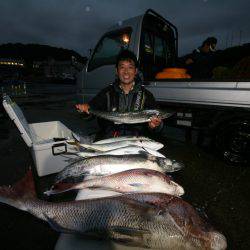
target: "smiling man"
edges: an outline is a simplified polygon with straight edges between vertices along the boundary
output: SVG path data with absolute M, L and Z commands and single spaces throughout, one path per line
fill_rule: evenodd
M 144 88 L 137 76 L 138 72 L 138 62 L 136 56 L 130 50 L 122 50 L 120 54 L 117 56 L 116 67 L 117 78 L 114 83 L 111 84 L 99 92 L 89 103 L 81 104 L 77 104 L 76 108 L 85 113 L 89 114 L 89 108 L 106 111 L 117 111 L 121 112 L 136 111 L 146 109 L 156 109 L 156 103 L 152 94 Z M 146 125 L 144 124 L 122 124 L 118 125 L 105 120 L 99 120 L 99 125 L 101 129 L 101 132 L 98 138 L 106 138 L 114 136 L 133 135 L 145 135 L 148 131 L 155 132 L 161 132 L 163 125 L 162 119 L 155 117 Z

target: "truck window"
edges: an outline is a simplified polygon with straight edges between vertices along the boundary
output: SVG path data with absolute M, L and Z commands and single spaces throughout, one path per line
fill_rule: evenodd
M 145 15 L 143 22 L 140 43 L 140 70 L 142 71 L 144 80 L 155 80 L 155 75 L 163 69 L 167 67 L 173 67 L 176 56 L 175 43 L 175 38 L 174 33 L 171 27 L 167 24 L 161 20 L 154 16 L 150 15 Z
M 142 36 L 141 43 L 141 47 L 140 54 L 141 52 L 140 68 L 143 73 L 143 76 L 145 80 L 150 80 L 154 79 L 155 75 L 159 72 L 164 68 L 168 66 L 172 60 L 170 60 L 170 56 L 169 49 L 167 43 L 167 42 L 164 38 L 153 33 L 149 31 L 144 31 L 144 33 Z
M 149 32 L 144 32 L 142 35 L 141 42 L 140 55 L 140 70 L 142 71 L 144 80 L 147 80 L 152 78 L 152 71 L 153 71 L 152 67 L 154 64 L 154 52 L 153 35 Z
M 155 36 L 154 53 L 155 51 L 155 61 L 156 69 L 160 71 L 161 70 L 165 67 L 167 66 L 167 54 L 166 52 L 167 48 L 166 41 L 160 37 L 159 36 Z
M 122 49 L 127 49 L 129 46 L 130 38 L 132 30 L 131 28 L 125 28 L 127 29 L 117 30 L 119 31 L 110 32 L 104 35 L 98 43 L 90 60 L 88 66 L 88 72 L 89 72 L 95 69 L 104 65 L 110 65 L 115 64 L 117 56 Z

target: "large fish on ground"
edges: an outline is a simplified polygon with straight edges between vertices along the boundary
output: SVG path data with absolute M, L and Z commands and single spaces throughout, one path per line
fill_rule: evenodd
M 169 215 L 176 227 L 179 227 L 182 237 L 178 238 L 183 242 L 180 242 L 181 249 L 189 249 L 187 245 L 183 248 L 186 240 L 191 241 L 197 246 L 193 249 L 226 249 L 227 245 L 226 238 L 221 233 L 217 231 L 206 221 L 200 217 L 195 209 L 188 203 L 182 199 L 178 197 L 172 195 L 160 193 L 132 193 L 123 195 L 127 198 L 133 199 L 139 202 L 146 203 L 154 206 L 169 214 Z M 177 243 L 174 249 L 179 249 Z
M 77 190 L 87 188 L 94 188 L 107 189 L 112 191 L 124 193 L 129 192 L 154 192 L 165 193 L 173 195 L 179 196 L 184 194 L 184 189 L 179 185 L 173 181 L 166 175 L 160 172 L 154 170 L 144 169 L 133 169 L 110 175 L 101 177 L 77 183 L 58 183 L 53 186 L 51 190 L 45 192 L 47 195 L 56 194 L 64 192 L 71 190 Z
M 147 148 L 144 147 L 144 148 L 137 146 L 127 146 L 125 147 L 119 148 L 112 150 L 101 152 L 96 151 L 92 152 L 88 151 L 82 151 L 76 154 L 81 157 L 87 157 L 101 155 L 121 155 L 138 154 L 150 154 L 154 156 L 165 158 L 166 158 L 164 155 L 159 152 L 158 151 Z
M 216 250 L 225 250 L 227 245 L 225 237 L 221 234 L 206 226 L 197 216 L 194 209 L 189 205 L 181 200 L 174 197 L 165 195 L 167 197 L 155 195 L 150 198 L 147 193 L 144 199 L 142 194 L 133 194 L 133 199 L 128 195 L 88 200 L 84 200 L 55 203 L 43 201 L 34 197 L 34 185 L 31 180 L 31 172 L 28 176 L 12 187 L 0 187 L 0 202 L 7 204 L 16 208 L 27 212 L 42 220 L 47 221 L 54 230 L 65 233 L 93 234 L 135 246 L 145 247 L 155 249 L 185 249 Z
M 167 158 L 156 157 L 148 154 L 136 154 L 134 155 L 101 155 L 92 157 L 84 158 L 78 161 L 67 166 L 56 175 L 56 182 L 58 182 L 67 179 L 72 179 L 76 181 L 82 180 L 85 175 L 91 175 L 98 176 L 109 175 L 131 169 L 135 169 L 139 168 L 150 169 L 155 170 L 161 172 L 172 172 L 177 171 L 183 168 L 182 164 L 171 160 Z
M 171 113 L 161 110 L 151 109 L 153 110 L 147 110 L 128 112 L 115 112 L 117 111 L 112 112 L 95 110 L 90 110 L 90 113 L 101 118 L 112 121 L 116 124 L 132 124 L 149 122 L 150 121 L 152 117 L 158 117 L 162 119 L 163 119 L 167 118 L 173 115 L 175 113 Z
M 91 143 L 93 144 L 87 144 L 79 143 L 78 146 L 88 149 L 96 151 L 102 151 L 100 152 L 112 150 L 123 147 L 130 146 L 138 146 L 148 148 L 153 150 L 157 150 L 161 149 L 164 145 L 162 143 L 154 141 L 138 140 L 133 140 L 131 141 L 121 141 L 106 143 L 101 144 L 97 144 Z

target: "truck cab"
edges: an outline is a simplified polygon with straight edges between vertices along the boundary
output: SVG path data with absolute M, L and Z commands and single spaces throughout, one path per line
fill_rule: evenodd
M 177 58 L 178 33 L 176 27 L 153 10 L 149 9 L 142 15 L 120 22 L 116 25 L 111 27 L 99 40 L 86 66 L 77 79 L 78 89 L 78 100 L 86 102 L 94 96 L 95 96 L 99 90 L 115 80 L 115 67 L 116 57 L 122 49 L 128 49 L 134 52 L 139 62 L 139 66 L 140 76 L 146 84 L 154 79 L 157 72 L 159 72 L 165 68 L 174 66 Z

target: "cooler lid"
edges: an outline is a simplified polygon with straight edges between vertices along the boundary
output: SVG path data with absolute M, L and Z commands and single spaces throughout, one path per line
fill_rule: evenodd
M 8 95 L 4 95 L 3 98 L 3 106 L 8 114 L 11 120 L 13 120 L 19 131 L 20 131 L 21 135 L 28 147 L 31 147 L 32 145 L 31 134 L 31 130 L 27 121 L 22 111 L 18 105 L 13 101 L 11 99 Z

